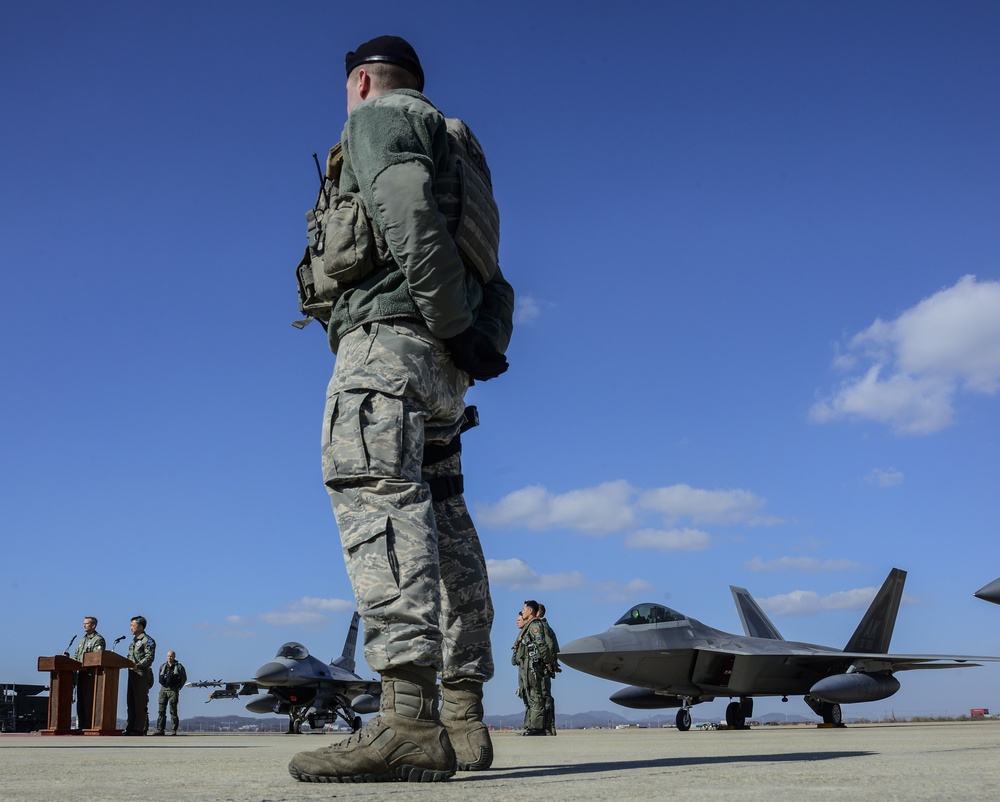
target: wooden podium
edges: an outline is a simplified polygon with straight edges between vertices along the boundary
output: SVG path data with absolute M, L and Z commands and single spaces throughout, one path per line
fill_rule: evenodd
M 84 653 L 83 667 L 92 673 L 93 691 L 92 722 L 79 722 L 84 735 L 119 735 L 123 732 L 117 728 L 117 707 L 119 683 L 119 671 L 124 668 L 132 668 L 135 664 L 130 660 L 116 653 L 107 651 Z
M 61 735 L 74 734 L 71 725 L 73 690 L 74 680 L 73 673 L 83 667 L 81 663 L 65 655 L 38 656 L 38 671 L 50 673 L 50 688 L 47 727 L 41 731 L 40 735 Z

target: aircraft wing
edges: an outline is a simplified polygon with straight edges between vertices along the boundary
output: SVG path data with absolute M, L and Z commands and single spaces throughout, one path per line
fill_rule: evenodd
M 244 681 L 226 682 L 219 680 L 208 680 L 196 682 L 189 682 L 186 687 L 197 688 L 218 688 L 212 691 L 207 702 L 216 699 L 234 699 L 240 696 L 256 695 L 260 692 L 257 683 L 253 681 Z
M 714 644 L 700 644 L 694 647 L 694 651 L 745 658 L 766 658 L 781 657 L 786 664 L 820 665 L 844 662 L 859 663 L 885 663 L 883 670 L 903 670 L 907 668 L 941 668 L 970 666 L 974 661 L 1000 662 L 1000 656 L 935 654 L 897 654 L 841 651 L 813 645 L 788 641 L 769 641 L 765 644 L 757 645 L 749 643 L 747 639 L 740 638 L 733 641 Z
M 980 665 L 979 661 L 998 662 L 1000 658 L 962 655 L 906 655 L 859 652 L 844 652 L 795 642 L 739 638 L 727 643 L 703 644 L 694 648 L 695 657 L 690 674 L 691 682 L 697 687 L 717 689 L 726 688 L 734 692 L 750 695 L 799 693 L 827 676 L 852 672 L 883 675 L 905 670 L 972 667 Z

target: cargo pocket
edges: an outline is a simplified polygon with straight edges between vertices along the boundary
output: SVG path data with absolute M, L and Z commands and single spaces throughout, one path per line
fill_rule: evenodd
M 323 443 L 323 465 L 325 482 L 330 487 L 364 478 L 393 478 L 401 475 L 403 431 L 403 404 L 401 399 L 370 390 L 340 391 L 328 401 L 329 416 L 325 427 Z
M 398 563 L 395 551 L 393 532 L 390 521 L 386 520 L 382 530 L 377 535 L 365 537 L 359 533 L 342 533 L 342 541 L 349 578 L 360 606 L 367 610 L 384 606 L 400 597 Z

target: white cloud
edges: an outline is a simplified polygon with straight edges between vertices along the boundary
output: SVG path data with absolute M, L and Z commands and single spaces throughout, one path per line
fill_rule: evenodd
M 352 612 L 356 606 L 354 600 L 316 598 L 312 597 L 303 597 L 297 604 L 303 609 L 330 612 Z
M 541 308 L 539 303 L 532 295 L 518 295 L 515 300 L 514 321 L 515 325 L 523 325 L 532 323 L 540 317 L 541 313 Z
M 196 628 L 205 632 L 212 638 L 252 638 L 256 637 L 256 633 L 252 630 L 248 628 L 248 622 L 240 616 L 236 615 L 226 616 L 224 625 L 219 625 L 207 622 L 197 624 Z
M 298 601 L 290 604 L 281 610 L 265 612 L 260 615 L 260 619 L 267 624 L 278 626 L 309 626 L 322 624 L 329 620 L 328 613 L 353 611 L 355 607 L 355 602 L 339 599 L 327 599 L 311 597 L 304 597 Z
M 776 523 L 779 519 L 759 517 L 758 511 L 766 504 L 765 500 L 748 491 L 740 489 L 714 490 L 697 489 L 684 484 L 680 484 L 647 491 L 642 494 L 640 501 L 641 507 L 662 513 L 668 522 L 674 522 L 681 518 L 690 518 L 693 523 L 726 524 L 745 523 L 749 524 Z
M 481 525 L 504 528 L 521 527 L 536 531 L 566 528 L 593 534 L 603 534 L 631 527 L 635 521 L 630 501 L 634 492 L 626 481 L 616 481 L 585 489 L 556 494 L 540 486 L 529 487 L 508 494 L 496 504 L 477 507 L 477 519 Z
M 607 601 L 634 604 L 651 595 L 654 589 L 653 585 L 646 580 L 634 579 L 625 583 L 609 582 L 598 582 L 595 589 Z
M 286 610 L 267 612 L 260 615 L 261 620 L 265 623 L 276 626 L 312 626 L 321 624 L 327 621 L 327 617 L 321 613 L 316 611 L 287 609 Z
M 576 571 L 553 574 L 544 574 L 540 576 L 534 589 L 545 591 L 552 591 L 585 587 L 586 583 L 585 576 L 580 572 Z
M 756 572 L 785 571 L 803 571 L 808 572 L 854 570 L 863 568 L 862 564 L 845 559 L 833 560 L 834 559 L 822 560 L 816 558 L 784 556 L 774 560 L 766 561 L 756 556 L 746 563 L 746 568 L 751 571 Z
M 514 558 L 503 560 L 487 559 L 487 570 L 491 585 L 513 589 L 526 589 L 552 591 L 583 587 L 586 583 L 584 575 L 578 571 L 539 575 L 523 560 Z
M 477 505 L 476 519 L 482 527 L 521 528 L 533 531 L 564 529 L 592 535 L 622 532 L 628 534 L 627 545 L 633 548 L 650 548 L 664 550 L 702 550 L 711 546 L 711 535 L 699 528 L 682 525 L 682 518 L 693 524 L 737 525 L 769 525 L 782 522 L 780 518 L 761 513 L 767 501 L 743 489 L 707 490 L 678 485 L 639 491 L 623 479 L 593 487 L 556 494 L 541 486 L 528 487 L 510 493 L 494 505 Z
M 903 473 L 893 468 L 887 470 L 879 469 L 873 469 L 865 478 L 866 483 L 872 485 L 880 487 L 892 487 L 901 485 L 904 481 L 904 477 Z
M 709 534 L 703 531 L 695 529 L 676 529 L 666 530 L 642 529 L 628 536 L 624 542 L 627 547 L 637 549 L 653 549 L 665 552 L 672 551 L 702 551 L 708 549 L 711 544 L 711 538 Z
M 870 587 L 838 592 L 822 597 L 814 591 L 798 590 L 764 599 L 757 599 L 763 611 L 773 615 L 809 616 L 827 610 L 865 610 L 874 598 L 878 588 Z
M 861 366 L 832 396 L 813 404 L 809 417 L 819 424 L 842 419 L 872 420 L 889 425 L 897 434 L 929 434 L 940 430 L 954 422 L 956 396 L 961 392 L 995 395 L 1000 389 L 1000 281 L 979 281 L 967 274 L 952 287 L 940 291 L 888 322 L 877 319 L 870 327 L 854 336 L 847 344 L 848 354 L 837 354 L 835 366 L 849 371 Z

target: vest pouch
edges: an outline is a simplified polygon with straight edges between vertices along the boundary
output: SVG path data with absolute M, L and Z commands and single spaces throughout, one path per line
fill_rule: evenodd
M 322 270 L 314 271 L 312 262 L 311 249 L 307 247 L 301 260 L 295 269 L 300 312 L 307 316 L 307 321 L 311 318 L 315 318 L 325 323 L 329 320 L 334 303 L 344 289 L 334 281 L 327 278 Z
M 496 271 L 498 263 L 499 229 L 499 213 L 490 187 L 483 179 L 480 173 L 470 167 L 468 163 L 459 161 L 462 197 L 461 212 L 454 238 L 467 265 L 471 264 L 479 280 L 485 284 L 492 278 Z
M 326 278 L 341 286 L 357 284 L 369 275 L 375 268 L 378 257 L 372 226 L 362 199 L 355 193 L 345 193 L 331 197 L 329 208 L 322 213 L 322 272 Z M 318 280 L 316 274 L 314 257 L 314 279 Z
M 494 276 L 498 266 L 499 236 L 499 212 L 493 195 L 491 175 L 481 146 L 474 134 L 464 122 L 456 118 L 445 118 L 450 153 L 445 168 L 436 177 L 432 191 L 439 210 L 444 217 L 449 232 L 454 239 L 465 264 L 484 285 Z

